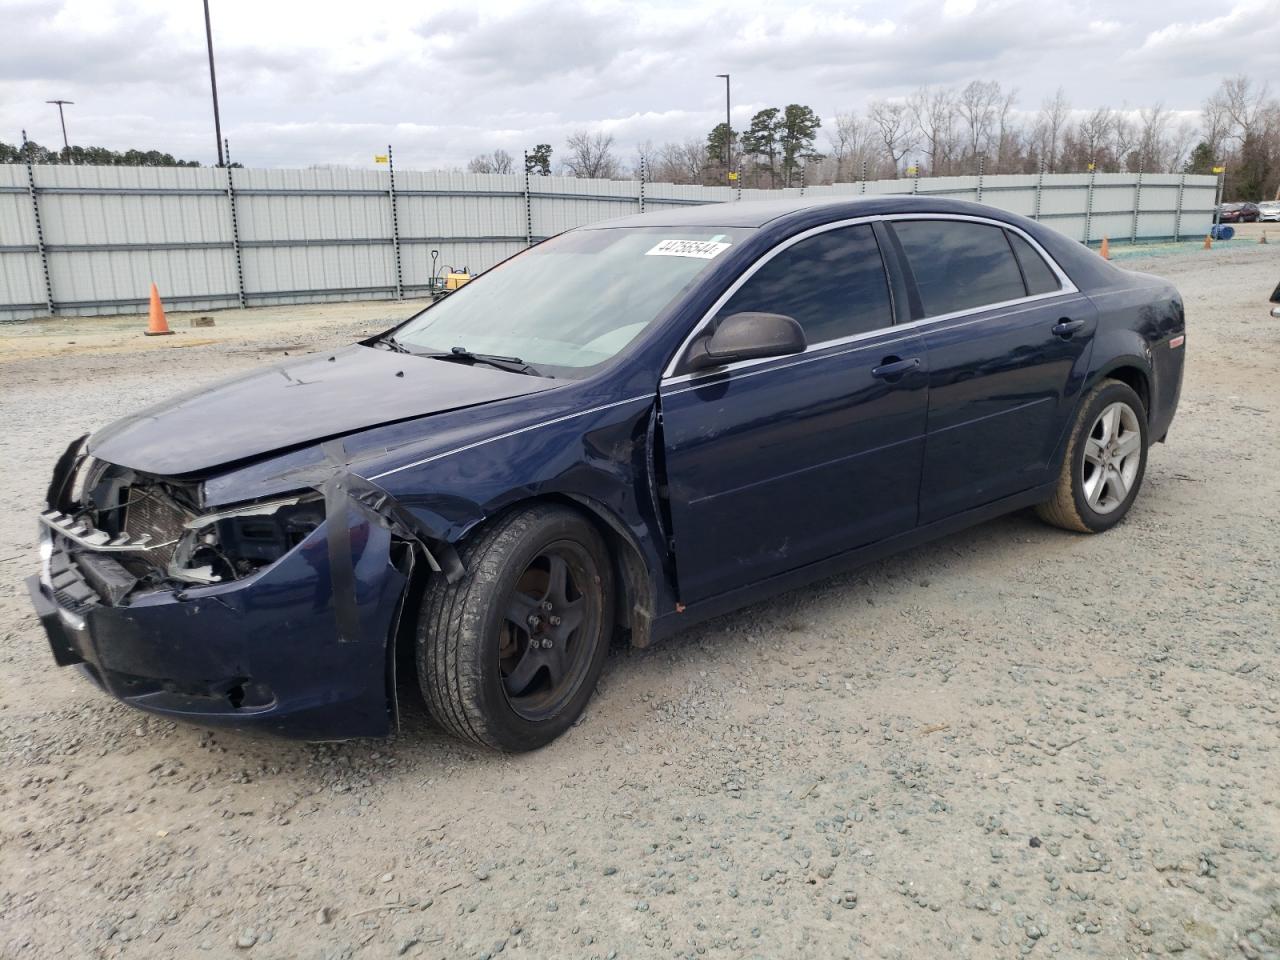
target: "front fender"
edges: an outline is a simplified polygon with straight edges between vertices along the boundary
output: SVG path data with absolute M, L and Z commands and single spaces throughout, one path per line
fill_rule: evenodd
M 443 543 L 457 545 L 484 520 L 532 500 L 559 500 L 577 504 L 611 534 L 615 547 L 621 546 L 618 572 L 630 590 L 633 634 L 640 642 L 655 611 L 674 605 L 673 578 L 651 487 L 650 459 L 652 399 L 645 398 L 568 418 L 561 418 L 469 444 L 421 463 L 379 473 L 369 478 L 417 521 L 421 532 Z

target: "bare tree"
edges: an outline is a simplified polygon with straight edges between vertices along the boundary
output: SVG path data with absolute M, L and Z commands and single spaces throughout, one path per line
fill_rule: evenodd
M 1224 145 L 1230 134 L 1233 122 L 1223 91 L 1219 88 L 1204 101 L 1201 114 L 1202 120 L 1203 142 L 1208 146 L 1211 157 L 1220 158 L 1224 151 Z
M 965 153 L 970 160 L 982 153 L 991 153 L 993 130 L 999 117 L 1002 130 L 1008 119 L 1004 96 L 998 82 L 974 80 L 964 87 L 956 98 L 956 110 L 965 127 Z
M 1024 140 L 1021 129 L 1014 115 L 1014 108 L 1017 101 L 1017 90 L 1010 90 L 1002 96 L 997 108 L 998 128 L 996 154 L 996 172 L 1001 173 L 1014 172 L 1023 152 Z
M 1131 156 L 1139 145 L 1139 129 L 1127 109 L 1116 112 L 1112 128 L 1113 134 L 1113 154 L 1115 158 L 1114 168 L 1118 170 L 1129 170 L 1130 161 L 1136 159 Z
M 894 177 L 900 172 L 903 158 L 916 146 L 915 133 L 907 105 L 900 101 L 878 100 L 871 102 L 868 107 L 870 120 L 875 126 L 890 161 Z
M 1164 170 L 1171 172 L 1181 171 L 1189 163 L 1192 149 L 1196 142 L 1199 132 L 1196 125 L 1188 120 L 1184 119 L 1174 128 L 1167 141 L 1167 151 L 1161 166 Z
M 1269 84 L 1265 82 L 1258 86 L 1245 74 L 1223 80 L 1220 90 L 1223 106 L 1234 128 L 1231 134 L 1242 143 L 1257 132 L 1260 123 L 1264 121 L 1268 105 Z
M 614 136 L 600 132 L 593 135 L 584 130 L 572 134 L 566 139 L 565 156 L 562 162 L 565 169 L 574 177 L 607 179 L 616 177 L 620 171 L 620 164 L 613 152 Z
M 503 149 L 496 149 L 490 154 L 478 155 L 468 162 L 467 171 L 474 174 L 509 174 L 515 172 L 515 165 L 512 156 Z
M 833 165 L 832 179 L 836 181 L 846 181 L 862 177 L 864 169 L 877 161 L 876 130 L 873 120 L 860 117 L 854 112 L 837 113 L 834 128 L 828 130 L 828 139 L 831 145 L 830 157 Z
M 1218 158 L 1226 161 L 1229 170 L 1227 193 L 1241 199 L 1253 200 L 1276 195 L 1280 190 L 1280 102 L 1269 96 L 1269 85 L 1264 81 L 1260 86 L 1247 76 L 1241 75 L 1223 81 L 1216 96 L 1229 122 L 1225 135 L 1226 142 L 1235 141 L 1229 155 Z
M 642 172 L 649 183 L 664 179 L 658 175 L 656 160 L 658 151 L 652 140 L 647 140 L 636 145 L 636 153 L 631 172 L 634 179 L 642 179 Z
M 1167 132 L 1172 116 L 1162 103 L 1157 103 L 1153 106 L 1139 110 L 1138 140 L 1136 161 L 1138 168 L 1147 171 L 1164 170 L 1170 150 Z
M 857 114 L 837 112 L 834 126 L 828 127 L 827 136 L 830 147 L 829 156 L 835 167 L 834 179 L 840 180 L 852 147 L 852 141 L 860 124 Z
M 1118 120 L 1117 116 L 1110 107 L 1103 106 L 1097 108 L 1080 121 L 1077 127 L 1077 136 L 1086 153 L 1086 159 L 1090 162 L 1096 162 L 1101 154 L 1109 148 L 1112 135 Z
M 956 107 L 953 94 L 945 88 L 933 88 L 923 86 L 908 98 L 907 103 L 929 159 L 929 173 L 936 176 L 948 173 L 955 144 Z
M 646 156 L 651 181 L 681 184 L 697 184 L 703 181 L 709 163 L 705 144 L 697 138 L 690 138 L 683 142 L 668 142 L 655 149 L 649 146 Z
M 1059 88 L 1052 98 L 1044 101 L 1036 118 L 1033 136 L 1036 150 L 1041 160 L 1051 172 L 1057 169 L 1062 140 L 1069 120 L 1070 108 L 1063 89 Z

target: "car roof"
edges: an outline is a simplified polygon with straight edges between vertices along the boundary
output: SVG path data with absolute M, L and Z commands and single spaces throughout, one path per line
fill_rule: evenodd
M 979 217 L 1017 227 L 1030 235 L 1046 249 L 1080 289 L 1113 284 L 1121 274 L 1110 262 L 1099 257 L 1082 244 L 1052 228 L 1016 213 L 969 201 L 937 196 L 901 194 L 886 194 L 874 196 L 816 197 L 760 201 L 730 201 L 663 210 L 601 221 L 577 229 L 598 230 L 634 227 L 733 227 L 756 228 L 781 236 L 829 223 L 871 216 L 889 216 L 907 214 L 947 214 Z
M 919 196 L 907 194 L 885 194 L 872 196 L 820 197 L 796 197 L 774 200 L 725 201 L 666 209 L 605 220 L 580 228 L 584 230 L 659 226 L 682 227 L 761 227 L 795 219 L 839 220 L 866 216 L 902 213 L 951 213 L 975 215 L 1010 221 L 1016 218 L 1007 211 L 974 202 L 941 197 Z

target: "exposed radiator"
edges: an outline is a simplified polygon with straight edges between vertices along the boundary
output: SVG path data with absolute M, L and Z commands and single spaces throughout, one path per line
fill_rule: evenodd
M 185 523 L 193 517 L 159 489 L 139 486 L 128 489 L 123 531 L 134 539 L 146 535 L 150 535 L 150 543 L 156 547 L 147 556 L 160 564 L 167 565 L 171 559 L 176 548 L 176 541 L 182 536 Z

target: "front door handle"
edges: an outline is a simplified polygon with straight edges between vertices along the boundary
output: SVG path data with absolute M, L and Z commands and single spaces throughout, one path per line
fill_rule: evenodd
M 1085 326 L 1085 320 L 1063 318 L 1057 324 L 1053 326 L 1052 331 L 1056 336 L 1067 339 L 1080 330 Z
M 883 358 L 882 364 L 871 369 L 871 375 L 879 379 L 894 381 L 920 366 L 920 358 L 913 358 L 901 359 L 894 356 Z

